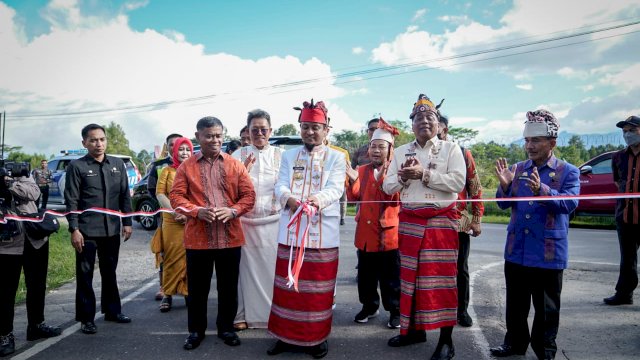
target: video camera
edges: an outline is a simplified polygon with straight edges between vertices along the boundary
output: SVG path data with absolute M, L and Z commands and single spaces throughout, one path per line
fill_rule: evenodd
M 12 195 L 8 189 L 13 180 L 5 181 L 6 176 L 12 179 L 25 176 L 27 178 L 30 174 L 30 164 L 27 162 L 17 162 L 0 160 L 0 213 L 2 218 L 8 214 L 8 210 L 14 208 Z M 0 241 L 4 242 L 9 241 L 16 236 L 20 234 L 21 230 L 17 222 L 9 219 L 5 224 L 0 223 Z
M 6 176 L 14 178 L 21 177 L 26 177 L 30 176 L 30 163 L 26 162 L 20 162 L 8 161 L 0 160 L 0 178 L 4 178 Z

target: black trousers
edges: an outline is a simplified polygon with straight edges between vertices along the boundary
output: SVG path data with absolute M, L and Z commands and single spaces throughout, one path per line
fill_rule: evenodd
M 24 250 L 22 255 L 10 255 L 0 254 L 0 273 L 2 277 L 2 286 L 0 293 L 0 335 L 6 335 L 13 331 L 14 310 L 16 293 L 18 288 L 21 270 L 24 269 L 25 284 L 27 289 L 26 300 L 27 316 L 29 325 L 36 325 L 44 321 L 44 310 L 49 249 L 49 241 L 45 242 L 39 249 L 35 249 L 28 240 L 25 240 Z
M 44 185 L 46 186 L 39 186 L 40 192 L 41 192 L 41 196 L 36 201 L 36 206 L 39 208 L 47 209 L 46 208 L 48 202 L 49 192 L 49 185 Z M 40 201 L 42 201 L 42 206 L 40 206 Z
M 381 252 L 369 252 L 358 250 L 358 257 L 359 261 L 358 270 L 358 281 L 357 281 L 359 300 L 366 311 L 373 313 L 380 307 L 380 297 L 377 291 L 378 283 L 380 287 L 380 292 L 384 309 L 395 315 L 399 315 L 400 281 L 400 266 L 398 250 L 394 250 Z
M 469 288 L 469 272 L 468 261 L 470 249 L 470 234 L 463 232 L 458 232 L 459 242 L 459 249 L 457 263 L 457 278 L 458 300 L 458 312 L 459 314 L 467 312 L 470 297 L 469 296 L 470 291 Z
M 241 246 L 227 249 L 186 250 L 188 289 L 189 294 L 188 315 L 188 331 L 203 334 L 207 327 L 207 305 L 214 265 L 215 266 L 217 285 L 218 311 L 216 322 L 218 333 L 234 331 L 233 322 L 237 313 L 238 301 L 238 284 L 239 266 L 241 255 Z
M 544 358 L 545 353 L 555 355 L 557 348 L 555 340 L 558 332 L 563 274 L 563 270 L 528 267 L 505 261 L 505 275 L 507 296 L 506 303 L 506 319 L 507 331 L 504 343 L 512 346 L 517 350 L 525 350 L 531 342 L 531 347 L 539 358 Z M 530 336 L 527 319 L 532 301 L 535 313 Z
M 120 235 L 110 237 L 93 238 L 85 237 L 85 245 L 81 254 L 76 251 L 76 275 L 77 279 L 76 296 L 76 321 L 84 322 L 93 321 L 96 313 L 96 299 L 93 287 L 93 278 L 96 255 L 97 254 L 99 261 L 99 268 L 101 276 L 101 312 L 105 314 L 114 315 L 121 313 L 121 304 L 118 286 L 116 276 L 116 270 L 118 262 L 120 242 Z
M 628 224 L 618 221 L 617 228 L 621 259 L 620 262 L 620 272 L 616 287 L 616 293 L 621 296 L 626 297 L 632 297 L 634 291 L 638 284 L 637 263 L 637 254 L 640 244 L 640 225 Z

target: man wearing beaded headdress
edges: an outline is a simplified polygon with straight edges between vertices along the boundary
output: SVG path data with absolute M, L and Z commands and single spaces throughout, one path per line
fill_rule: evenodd
M 530 343 L 538 359 L 554 359 L 557 349 L 556 340 L 559 324 L 559 316 L 563 274 L 568 262 L 568 240 L 569 214 L 574 211 L 578 203 L 577 199 L 563 199 L 558 197 L 576 195 L 580 193 L 579 171 L 576 167 L 555 157 L 553 153 L 558 135 L 559 123 L 553 114 L 545 110 L 528 111 L 523 134 L 528 160 L 509 166 L 506 159 L 497 159 L 495 170 L 500 184 L 495 197 L 503 199 L 496 204 L 502 209 L 511 209 L 511 219 L 507 229 L 507 237 L 504 256 L 505 260 L 504 268 L 506 287 L 506 334 L 502 345 L 490 349 L 493 356 L 502 357 L 525 353 Z M 531 301 L 535 312 L 531 334 L 528 325 L 528 317 Z M 517 201 L 517 197 L 539 197 L 546 197 L 538 201 Z
M 304 146 L 283 152 L 275 193 L 276 197 L 283 209 L 281 212 L 272 306 L 268 324 L 269 333 L 279 340 L 267 351 L 270 356 L 299 348 L 317 358 L 325 357 L 328 352 L 327 339 L 331 330 L 333 297 L 337 274 L 338 262 L 340 208 L 339 199 L 343 195 L 346 173 L 346 161 L 343 154 L 326 146 L 324 142 L 329 132 L 329 119 L 323 102 L 312 102 L 303 103 L 304 108 L 295 108 L 301 112 L 298 119 Z
M 457 144 L 441 140 L 437 137 L 439 117 L 437 108 L 426 95 L 420 94 L 410 116 L 415 140 L 396 149 L 383 184 L 383 190 L 388 194 L 400 193 L 401 208 L 399 215 L 399 238 L 401 294 L 400 299 L 400 335 L 391 338 L 388 343 L 392 347 L 404 346 L 427 341 L 425 330 L 440 329 L 440 338 L 431 359 L 452 359 L 455 353 L 452 338 L 453 327 L 457 322 L 457 289 L 456 285 L 458 242 L 458 213 L 454 207 L 458 193 L 464 188 L 466 169 L 462 152 Z
M 348 166 L 347 173 L 349 180 L 347 194 L 349 201 L 362 201 L 364 205 L 359 207 L 356 217 L 355 243 L 359 261 L 357 281 L 359 299 L 362 305 L 361 311 L 355 316 L 354 321 L 358 323 L 367 323 L 368 319 L 379 315 L 380 298 L 383 306 L 390 314 L 387 326 L 392 329 L 400 327 L 399 299 L 400 293 L 398 242 L 398 226 L 399 194 L 386 195 L 381 189 L 393 152 L 394 137 L 399 134 L 398 130 L 380 118 L 376 130 L 372 135 L 368 149 L 370 163 L 359 167 L 355 170 Z M 377 292 L 378 283 L 380 284 L 380 297 Z

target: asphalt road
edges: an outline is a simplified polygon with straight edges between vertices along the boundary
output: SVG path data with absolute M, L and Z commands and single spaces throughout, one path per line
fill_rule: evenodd
M 197 350 L 187 352 L 181 348 L 187 334 L 186 325 L 187 312 L 182 299 L 175 298 L 172 312 L 160 313 L 153 297 L 157 289 L 157 281 L 149 246 L 150 234 L 136 225 L 133 238 L 122 246 L 118 278 L 124 305 L 122 311 L 133 318 L 133 323 L 123 325 L 107 323 L 97 316 L 98 335 L 84 335 L 78 331 L 79 327 L 73 320 L 75 283 L 71 283 L 48 295 L 46 314 L 48 323 L 61 324 L 66 328 L 62 337 L 35 342 L 25 343 L 26 317 L 23 305 L 16 308 L 15 331 L 19 348 L 16 359 L 184 359 L 210 358 L 219 359 L 245 359 L 266 358 L 266 350 L 274 341 L 265 330 L 245 330 L 239 334 L 243 345 L 233 348 L 226 346 L 215 336 L 216 292 L 214 283 L 210 296 L 208 336 Z M 640 332 L 637 324 L 640 319 L 640 306 L 609 307 L 602 305 L 602 298 L 611 294 L 617 277 L 618 249 L 615 231 L 570 229 L 571 268 L 565 272 L 558 359 L 636 359 L 640 354 Z M 352 241 L 354 233 L 353 217 L 342 228 L 337 299 L 327 359 L 349 359 L 428 358 L 436 346 L 438 331 L 428 332 L 428 343 L 402 348 L 391 348 L 386 345 L 387 340 L 399 332 L 385 327 L 389 315 L 385 312 L 365 325 L 354 323 L 352 318 L 360 310 L 355 281 L 356 256 Z M 488 347 L 500 343 L 504 334 L 504 285 L 502 256 L 505 234 L 505 225 L 484 224 L 482 236 L 473 239 L 470 261 L 473 289 L 470 311 L 476 323 L 470 328 L 455 327 L 454 338 L 457 359 L 489 359 Z M 281 354 L 277 359 L 311 358 L 304 354 Z M 534 358 L 530 350 L 526 356 L 512 359 Z M 100 282 L 97 272 L 95 282 Z

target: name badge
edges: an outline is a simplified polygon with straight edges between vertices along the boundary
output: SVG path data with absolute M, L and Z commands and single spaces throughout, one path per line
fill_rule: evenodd
M 407 153 L 406 152 L 405 157 L 412 157 L 416 156 L 417 153 Z
M 305 169 L 305 167 L 301 166 L 294 166 L 293 169 L 295 171 L 304 171 Z

